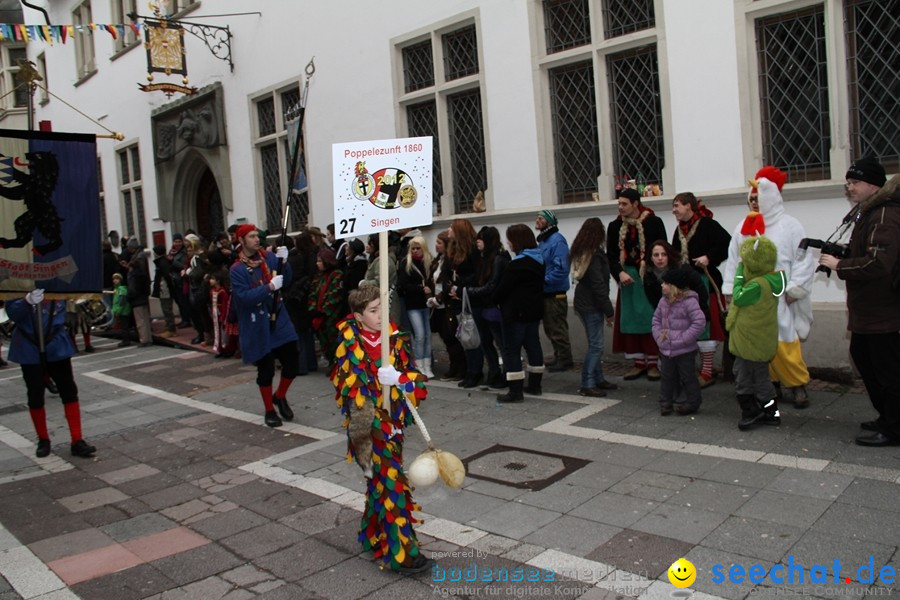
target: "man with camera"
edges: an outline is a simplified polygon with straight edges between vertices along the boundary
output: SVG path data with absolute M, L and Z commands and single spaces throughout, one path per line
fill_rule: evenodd
M 861 427 L 868 432 L 856 437 L 856 443 L 863 446 L 900 446 L 900 288 L 898 259 L 900 244 L 900 176 L 894 176 L 887 184 L 884 169 L 875 158 L 867 157 L 853 162 L 846 175 L 846 193 L 853 207 L 843 222 L 854 222 L 846 259 L 822 252 L 819 264 L 833 270 L 846 284 L 849 317 L 848 329 L 851 333 L 850 354 L 862 378 L 871 401 L 879 416 L 876 420 L 861 423 Z

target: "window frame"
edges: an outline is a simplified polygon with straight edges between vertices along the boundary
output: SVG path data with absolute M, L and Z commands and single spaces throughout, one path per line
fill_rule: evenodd
M 589 43 L 549 53 L 546 46 L 543 0 L 533 0 L 529 5 L 531 14 L 533 51 L 536 76 L 538 126 L 541 171 L 545 174 L 541 181 L 543 204 L 555 206 L 584 204 L 581 202 L 561 202 L 556 170 L 551 90 L 551 70 L 591 59 L 594 69 L 594 88 L 597 126 L 600 150 L 600 173 L 596 176 L 598 199 L 601 203 L 614 204 L 615 175 L 618 168 L 615 162 L 611 104 L 612 100 L 608 82 L 607 57 L 653 45 L 656 51 L 660 100 L 661 131 L 663 138 L 663 154 L 660 158 L 662 165 L 660 175 L 663 194 L 674 189 L 674 167 L 675 161 L 667 52 L 666 48 L 663 0 L 653 0 L 655 23 L 653 27 L 606 38 L 603 18 L 603 0 L 593 0 L 589 3 L 591 31 L 591 39 Z
M 135 231 L 139 241 L 146 246 L 148 242 L 147 237 L 148 231 L 147 226 L 146 203 L 143 199 L 143 169 L 140 163 L 140 149 L 138 140 L 117 147 L 115 151 L 118 192 L 118 200 L 121 211 L 121 233 L 131 235 L 131 230 Z M 125 157 L 129 181 L 124 181 L 122 175 L 122 157 Z M 125 209 L 126 202 L 125 197 L 126 192 L 131 211 Z M 133 223 L 128 223 L 127 216 L 131 212 Z M 135 171 L 134 158 L 138 158 L 138 169 Z M 138 194 L 141 194 L 140 207 L 137 198 Z M 143 213 L 143 220 L 139 217 Z
M 4 96 L 0 109 L 0 113 L 4 115 L 12 113 L 27 113 L 28 109 L 28 102 L 26 101 L 24 105 L 16 105 L 15 102 L 16 93 L 12 91 L 17 87 L 18 83 L 15 78 L 20 69 L 13 61 L 10 55 L 10 50 L 22 50 L 25 54 L 24 58 L 27 58 L 27 52 L 25 43 L 5 43 L 0 46 L 2 50 L 2 56 L 0 56 L 0 73 L 3 83 L 1 88 Z M 5 96 L 8 92 L 10 96 Z
M 81 33 L 76 30 L 74 36 L 75 51 L 76 85 L 90 78 L 97 70 L 97 62 L 96 49 L 94 45 L 94 33 L 89 26 L 93 21 L 91 0 L 84 0 L 72 9 L 72 20 L 73 26 L 81 26 L 87 29 L 87 33 Z
M 407 107 L 434 101 L 436 113 L 437 137 L 434 141 L 435 152 L 439 153 L 440 171 L 443 192 L 441 198 L 433 198 L 435 216 L 440 215 L 448 217 L 473 213 L 457 211 L 456 191 L 453 184 L 454 178 L 451 136 L 450 112 L 448 99 L 452 96 L 478 89 L 480 98 L 481 125 L 485 175 L 484 198 L 489 211 L 493 206 L 491 153 L 489 120 L 486 86 L 483 32 L 479 9 L 476 8 L 391 39 L 394 88 L 396 129 L 398 137 L 410 136 Z M 475 40 L 477 47 L 478 71 L 449 81 L 446 76 L 443 35 L 456 32 L 471 26 L 475 27 Z M 409 92 L 405 91 L 403 48 L 417 45 L 427 40 L 431 41 L 434 83 Z M 465 199 L 469 204 L 474 199 Z
M 112 18 L 114 23 L 120 23 L 125 24 L 124 35 L 117 36 L 113 43 L 113 52 L 111 60 L 114 60 L 133 48 L 140 46 L 143 40 L 141 34 L 136 34 L 128 25 L 129 19 L 128 15 L 132 13 L 138 14 L 138 0 L 112 0 Z

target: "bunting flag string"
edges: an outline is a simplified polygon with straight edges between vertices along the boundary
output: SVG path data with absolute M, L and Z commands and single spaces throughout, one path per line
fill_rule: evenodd
M 31 25 L 8 23 L 0 23 L 0 42 L 7 41 L 12 41 L 28 43 L 41 41 L 52 45 L 56 42 L 64 44 L 76 34 L 85 35 L 91 35 L 96 31 L 101 30 L 107 32 L 114 40 L 125 36 L 126 32 L 131 31 L 138 37 L 143 26 L 141 23 L 113 24 L 92 23 L 86 24 L 44 25 Z

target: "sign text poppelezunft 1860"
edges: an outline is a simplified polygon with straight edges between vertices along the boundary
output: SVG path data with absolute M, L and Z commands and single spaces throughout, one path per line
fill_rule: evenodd
M 432 137 L 419 137 L 333 144 L 334 211 L 335 233 L 338 238 L 347 238 L 385 231 L 429 225 L 432 221 Z

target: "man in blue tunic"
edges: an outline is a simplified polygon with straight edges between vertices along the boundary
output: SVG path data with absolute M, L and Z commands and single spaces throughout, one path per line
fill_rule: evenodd
M 286 399 L 287 391 L 299 371 L 297 336 L 287 311 L 276 292 L 291 281 L 291 270 L 286 260 L 288 253 L 287 247 L 278 247 L 274 254 L 261 249 L 259 233 L 255 225 L 245 224 L 237 228 L 236 235 L 241 245 L 237 260 L 231 268 L 232 296 L 239 322 L 241 351 L 244 363 L 257 365 L 257 382 L 265 407 L 265 424 L 271 427 L 282 426 L 282 420 L 293 420 L 293 412 Z M 282 363 L 281 376 L 277 390 L 273 393 L 273 384 L 276 358 Z M 283 273 L 277 273 L 279 259 L 282 264 Z

